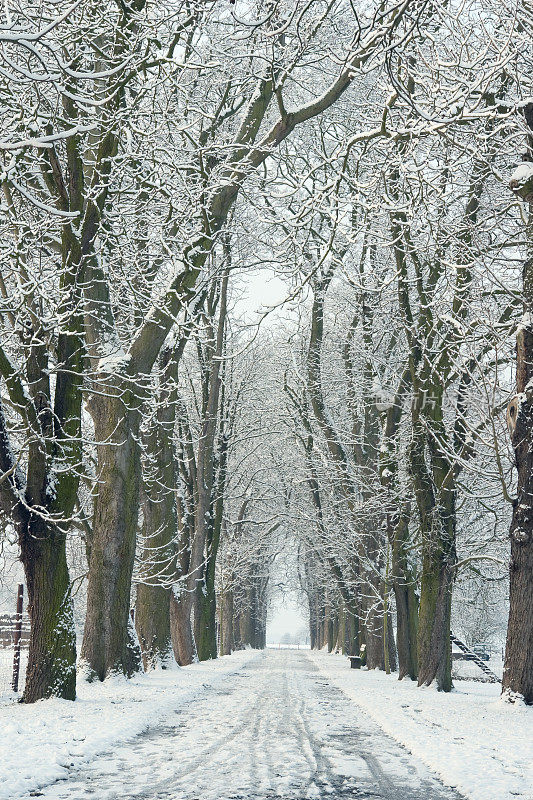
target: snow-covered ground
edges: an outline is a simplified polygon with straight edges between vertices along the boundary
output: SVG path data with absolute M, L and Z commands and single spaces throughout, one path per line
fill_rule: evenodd
M 0 704 L 0 800 L 26 800 L 35 795 L 47 800 L 248 800 L 291 798 L 357 798 L 365 800 L 458 800 L 462 796 L 478 800 L 533 800 L 532 709 L 502 704 L 496 685 L 461 682 L 449 696 L 376 672 L 350 670 L 346 657 L 284 648 L 235 653 L 231 656 L 181 669 L 139 676 L 133 680 L 113 679 L 101 684 L 80 684 L 78 702 L 48 700 L 28 707 L 4 699 Z
M 465 680 L 487 681 L 487 677 L 474 662 L 470 661 L 457 660 L 452 662 L 452 677 L 458 681 Z M 500 655 L 493 655 L 488 661 L 484 662 L 489 669 L 498 677 L 501 679 L 503 675 L 503 660 Z
M 32 705 L 19 704 L 12 693 L 0 700 L 0 800 L 16 800 L 53 782 L 66 779 L 72 770 L 81 769 L 99 753 L 104 753 L 135 737 L 149 726 L 159 724 L 170 714 L 175 716 L 176 709 L 225 684 L 232 673 L 239 671 L 259 654 L 248 649 L 217 660 L 180 669 L 153 672 L 130 680 L 115 678 L 99 683 L 78 682 L 78 700 L 74 702 L 51 699 Z M 54 797 L 55 788 L 49 797 Z
M 458 794 L 444 787 L 419 759 L 412 756 L 385 734 L 318 670 L 305 651 L 271 649 L 261 653 L 250 653 L 174 673 L 175 691 L 168 682 L 155 704 L 148 693 L 152 683 L 159 683 L 155 675 L 144 679 L 145 699 L 137 713 L 145 706 L 144 722 L 152 722 L 141 734 L 124 744 L 109 741 L 107 730 L 101 742 L 95 741 L 92 727 L 103 727 L 104 719 L 87 721 L 77 713 L 77 725 L 72 726 L 72 712 L 65 708 L 67 731 L 57 719 L 49 729 L 52 741 L 61 742 L 60 732 L 63 727 L 63 740 L 75 731 L 79 741 L 62 745 L 61 780 L 39 791 L 43 800 L 134 800 L 268 800 L 316 798 L 382 800 L 459 800 Z M 119 723 L 121 709 L 126 718 L 132 718 L 130 694 L 122 687 L 122 707 L 107 721 L 111 730 L 116 729 L 118 742 L 127 736 L 128 723 Z M 196 681 L 191 694 L 181 690 L 194 673 L 202 676 L 203 688 Z M 81 764 L 80 748 L 86 761 L 88 751 L 105 746 L 107 751 Z M 120 685 L 113 684 L 108 699 L 120 700 Z M 30 749 L 25 757 L 29 765 L 33 760 Z M 40 736 L 34 734 L 31 744 L 37 745 Z M 162 714 L 164 694 L 168 704 Z
M 409 679 L 399 682 L 396 675 L 388 676 L 379 671 L 348 670 L 346 657 L 313 652 L 309 655 L 323 674 L 375 720 L 381 728 L 429 766 L 444 782 L 472 800 L 533 800 L 533 708 L 504 703 L 500 698 L 501 685 L 458 680 L 450 694 L 439 693 L 433 687 L 419 688 Z
M 12 687 L 13 665 L 13 661 L 14 653 L 13 648 L 0 648 L 0 703 L 5 696 L 9 696 L 13 699 Z M 23 688 L 28 654 L 28 650 L 22 647 L 20 655 L 19 686 Z

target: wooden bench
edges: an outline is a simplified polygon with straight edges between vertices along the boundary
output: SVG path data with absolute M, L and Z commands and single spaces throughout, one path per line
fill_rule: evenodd
M 361 657 L 357 656 L 349 656 L 350 664 L 351 669 L 360 669 L 362 664 L 362 660 Z

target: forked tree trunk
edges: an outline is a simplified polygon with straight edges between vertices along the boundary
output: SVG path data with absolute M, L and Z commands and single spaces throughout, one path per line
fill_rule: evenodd
M 106 397 L 104 393 L 112 391 L 104 387 L 101 394 L 92 396 L 90 408 L 95 427 L 99 471 L 94 505 L 93 532 L 88 580 L 86 621 L 81 654 L 82 666 L 87 669 L 87 677 L 103 680 L 111 673 L 116 672 L 129 676 L 140 668 L 140 655 L 130 634 L 130 598 L 139 510 L 140 460 L 138 443 L 139 425 L 139 412 L 125 404 L 133 402 L 132 392 L 126 388 L 121 398 L 119 393 Z
M 29 522 L 27 534 L 23 539 L 22 558 L 24 565 L 28 593 L 31 628 L 28 662 L 23 701 L 29 703 L 52 696 L 74 701 L 76 694 L 76 642 L 70 582 L 66 558 L 65 535 L 56 530 L 51 530 L 42 519 L 35 518 Z

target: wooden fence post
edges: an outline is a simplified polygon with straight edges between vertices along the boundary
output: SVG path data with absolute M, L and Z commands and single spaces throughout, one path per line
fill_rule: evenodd
M 22 627 L 23 597 L 24 587 L 22 583 L 18 585 L 16 612 L 14 640 L 14 652 L 13 665 L 12 688 L 14 692 L 18 691 L 20 667 L 21 637 Z

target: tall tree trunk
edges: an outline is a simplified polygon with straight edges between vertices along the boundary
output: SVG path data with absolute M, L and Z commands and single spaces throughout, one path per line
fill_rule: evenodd
M 173 660 L 170 627 L 170 606 L 171 586 L 175 573 L 174 539 L 177 531 L 177 518 L 173 491 L 166 482 L 164 473 L 173 467 L 172 461 L 167 461 L 166 457 L 173 457 L 163 449 L 153 455 L 156 459 L 162 452 L 165 457 L 161 462 L 156 462 L 162 469 L 157 472 L 164 485 L 160 487 L 157 481 L 143 487 L 143 539 L 145 544 L 141 567 L 141 581 L 136 585 L 135 626 L 141 650 L 144 669 L 166 668 Z
M 364 634 L 366 649 L 366 661 L 368 669 L 378 669 L 386 671 L 385 647 L 389 669 L 395 670 L 396 657 L 394 639 L 391 635 L 392 625 L 389 611 L 385 614 L 379 598 L 377 603 L 370 603 L 365 614 L 364 625 Z
M 391 568 L 393 588 L 396 604 L 397 626 L 397 646 L 400 680 L 408 675 L 412 680 L 417 680 L 418 674 L 417 644 L 418 626 L 418 598 L 416 592 L 416 580 L 414 575 L 410 574 L 407 549 L 409 516 L 403 511 L 398 521 L 393 535 L 392 558 Z
M 311 650 L 315 649 L 316 627 L 316 619 L 312 592 L 307 588 L 307 597 L 309 614 L 308 618 L 309 636 L 310 646 Z M 306 567 L 306 574 L 308 571 Z
M 347 655 L 359 656 L 361 645 L 359 631 L 359 618 L 356 608 L 348 607 L 346 615 L 346 639 Z
M 191 550 L 191 564 L 189 574 L 189 590 L 192 594 L 194 621 L 194 630 L 199 660 L 205 660 L 217 657 L 216 622 L 215 567 L 219 541 L 222 516 L 223 491 L 225 482 L 225 446 L 223 441 L 222 451 L 216 452 L 217 424 L 220 418 L 221 377 L 222 357 L 224 345 L 227 308 L 227 297 L 229 272 L 227 268 L 220 282 L 219 299 L 220 305 L 216 330 L 211 327 L 206 356 L 207 368 L 205 372 L 205 397 L 197 457 L 197 479 L 194 533 Z M 215 458 L 219 459 L 219 476 L 215 475 Z M 226 243 L 225 251 L 229 262 L 229 247 Z
M 210 660 L 217 657 L 216 618 L 216 597 L 213 584 L 206 578 L 205 583 L 201 584 L 197 590 L 195 635 L 198 657 L 200 661 Z
M 186 588 L 187 578 L 182 577 L 181 585 L 172 589 L 170 600 L 170 626 L 171 638 L 175 659 L 181 667 L 192 663 L 197 660 L 197 656 L 191 621 L 192 603 L 192 594 Z M 190 542 L 194 521 L 191 514 L 187 512 L 184 508 L 180 508 L 178 513 L 179 521 L 178 527 L 181 533 L 181 539 L 178 544 L 179 552 L 179 570 L 180 576 L 188 576 L 190 572 Z M 191 485 L 188 490 L 192 494 Z M 183 488 L 188 489 L 185 484 Z
M 170 620 L 172 644 L 176 661 L 180 666 L 185 666 L 196 661 L 197 657 L 191 622 L 191 607 L 190 598 L 185 592 L 178 598 L 173 590 L 170 599 Z
M 334 648 L 335 638 L 335 631 L 334 616 L 331 610 L 328 607 L 327 616 L 327 643 L 328 653 L 332 652 Z
M 76 643 L 70 582 L 66 558 L 65 535 L 38 517 L 29 518 L 27 534 L 23 538 L 22 555 L 28 593 L 31 628 L 27 670 L 23 701 L 29 703 L 52 696 L 74 701 L 76 693 Z
M 178 347 L 165 349 L 160 359 L 161 375 L 155 417 L 151 419 L 144 433 L 144 449 L 146 456 L 141 494 L 143 515 L 142 539 L 144 543 L 143 557 L 140 568 L 140 581 L 137 587 L 135 623 L 145 670 L 168 666 L 173 659 L 170 624 L 170 609 L 171 587 L 175 579 L 177 569 L 176 558 L 178 530 L 178 506 L 175 488 L 179 480 L 177 456 L 175 446 L 175 429 L 177 368 L 187 340 L 183 336 Z
M 234 650 L 235 646 L 233 635 L 233 622 L 234 612 L 233 591 L 226 591 L 221 600 L 221 618 L 220 649 L 221 655 L 229 655 Z
M 428 540 L 423 547 L 422 574 L 418 634 L 418 685 L 430 685 L 435 679 L 439 690 L 450 691 L 452 687 L 451 674 L 451 653 L 450 630 L 452 588 L 454 567 L 450 563 L 449 549 L 439 542 Z
M 198 619 L 196 637 L 198 657 L 200 661 L 216 658 L 217 654 L 216 611 L 216 597 L 215 582 L 216 564 L 222 529 L 223 519 L 224 497 L 226 478 L 228 447 L 228 443 L 223 433 L 220 437 L 217 455 L 218 467 L 218 472 L 216 484 L 216 495 L 212 510 L 212 526 L 207 533 L 207 543 L 206 562 L 204 570 L 204 579 L 197 589 L 198 596 L 196 608 Z
M 139 583 L 137 589 L 135 610 L 135 626 L 141 650 L 143 664 L 145 671 L 160 667 L 164 669 L 172 664 L 173 656 L 170 628 L 170 608 L 171 590 L 162 586 Z
M 139 427 L 139 413 L 134 406 L 135 399 L 127 386 L 122 397 L 104 386 L 101 394 L 93 395 L 90 408 L 95 427 L 99 471 L 94 505 L 93 532 L 88 580 L 86 621 L 81 654 L 82 663 L 88 670 L 88 678 L 96 677 L 103 681 L 109 673 L 117 672 L 130 676 L 141 667 L 140 655 L 131 636 L 130 625 L 130 600 L 139 506 L 140 472 L 140 459 L 138 443 Z
M 518 475 L 517 498 L 513 505 L 513 512 L 510 530 L 511 549 L 510 568 L 510 604 L 502 690 L 510 697 L 517 695 L 522 697 L 526 703 L 533 704 L 533 390 L 530 385 L 533 374 L 533 161 L 528 161 L 529 175 L 526 180 L 511 180 L 511 187 L 519 197 L 529 203 L 527 234 L 529 253 L 523 269 L 523 283 L 524 317 L 517 336 L 516 361 L 517 365 L 516 376 L 517 395 L 509 405 L 508 418 Z M 528 138 L 528 157 L 533 160 L 533 104 L 527 104 L 524 114 L 531 133 Z
M 239 615 L 239 638 L 240 642 L 243 647 L 250 645 L 252 634 L 252 614 L 249 602 L 249 598 L 247 598 L 246 606 L 241 611 Z
M 430 685 L 435 679 L 440 690 L 450 691 L 452 687 L 451 672 L 451 652 L 450 629 L 452 591 L 456 560 L 455 541 L 455 489 L 447 483 L 454 478 L 446 459 L 434 451 L 432 454 L 434 481 L 429 474 L 425 460 L 425 435 L 422 420 L 417 416 L 419 408 L 415 407 L 413 419 L 413 436 L 410 452 L 410 466 L 419 515 L 422 544 L 422 565 L 417 645 L 418 667 L 418 685 Z M 422 403 L 420 392 L 414 403 Z M 433 387 L 434 396 L 438 396 L 438 388 Z M 439 491 L 439 504 L 434 494 Z

